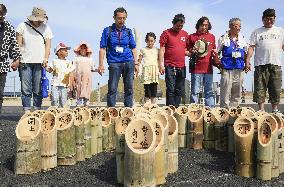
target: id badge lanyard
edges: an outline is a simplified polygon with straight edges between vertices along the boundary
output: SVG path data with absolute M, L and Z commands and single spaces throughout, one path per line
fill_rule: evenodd
M 120 48 L 120 42 L 122 35 L 122 29 L 121 31 L 117 31 L 116 29 L 116 32 L 118 36 L 118 45 Z

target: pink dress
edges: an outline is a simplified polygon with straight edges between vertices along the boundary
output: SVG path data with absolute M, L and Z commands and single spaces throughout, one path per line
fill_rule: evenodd
M 90 98 L 91 91 L 92 85 L 92 78 L 91 71 L 93 68 L 93 62 L 92 58 L 88 57 L 81 56 L 77 56 L 73 61 L 75 67 L 76 87 L 77 95 L 77 99 L 79 98 L 83 98 L 83 97 L 89 100 Z

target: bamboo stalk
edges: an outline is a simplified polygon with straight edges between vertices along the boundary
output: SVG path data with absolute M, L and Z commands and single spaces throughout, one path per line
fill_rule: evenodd
M 108 108 L 111 120 L 111 123 L 109 127 L 108 137 L 109 141 L 109 150 L 114 150 L 116 145 L 115 126 L 115 122 L 119 116 L 118 110 L 114 107 L 110 107 Z
M 228 129 L 228 152 L 233 152 L 235 151 L 235 147 L 234 132 L 234 128 L 233 126 L 238 116 L 237 108 L 235 107 L 231 107 L 229 110 L 229 118 L 227 123 Z
M 236 120 L 234 124 L 235 142 L 235 160 L 236 166 L 235 170 L 237 175 L 245 177 L 251 177 L 255 176 L 254 168 L 255 166 L 255 145 L 253 141 L 254 141 L 254 124 L 251 120 L 251 119 L 247 117 L 241 116 Z
M 91 154 L 94 155 L 98 153 L 97 146 L 98 144 L 97 139 L 98 141 L 97 132 L 97 124 L 98 122 L 96 117 L 97 113 L 98 112 L 94 109 L 90 109 L 91 121 Z
M 75 133 L 76 151 L 76 161 L 85 161 L 85 144 L 86 146 L 85 137 L 85 130 L 83 118 L 81 114 L 81 113 L 76 110 L 74 112 L 74 119 Z
M 204 135 L 203 146 L 205 149 L 209 149 L 214 150 L 215 148 L 215 125 L 216 119 L 214 114 L 213 111 L 209 110 L 204 110 Z
M 183 106 L 181 106 L 177 108 L 176 113 L 174 113 L 174 117 L 175 117 L 178 123 L 178 143 L 180 148 L 184 148 L 187 147 L 187 143 L 188 129 L 188 120 L 187 115 L 188 111 L 187 107 Z
M 37 118 L 33 116 L 29 116 L 20 120 L 16 128 L 16 135 L 17 139 L 16 146 L 16 155 L 14 167 L 15 174 L 33 174 L 39 172 L 41 169 L 41 152 L 40 148 L 41 140 L 40 136 L 41 136 L 40 130 L 41 128 L 41 124 L 40 119 Z
M 221 151 L 227 151 L 228 149 L 228 137 L 227 122 L 229 118 L 229 113 L 227 109 L 223 108 L 218 108 L 214 110 L 213 110 L 216 119 L 215 128 L 215 149 Z
M 57 132 L 57 153 L 58 159 L 57 161 L 58 165 L 74 165 L 76 162 L 76 152 L 75 131 L 75 126 L 73 125 L 74 121 L 74 114 L 68 111 L 64 111 L 62 112 L 56 116 Z
M 151 124 L 149 120 L 140 118 L 142 119 L 135 119 L 130 122 L 126 129 L 125 138 L 126 143 L 125 152 L 125 160 L 129 161 L 125 163 L 124 186 L 155 186 L 154 164 L 155 156 L 155 146 L 156 138 L 155 131 Z
M 41 132 L 42 134 L 41 149 L 42 170 L 48 170 L 57 167 L 57 128 L 55 122 L 55 115 L 51 112 L 46 112 L 42 115 L 41 120 Z
M 189 131 L 188 136 L 187 148 L 198 149 L 202 149 L 203 137 L 204 139 L 203 130 L 203 109 L 193 109 L 189 111 L 188 116 L 189 121 L 188 130 Z
M 126 109 L 125 107 L 121 113 L 121 117 L 126 117 L 130 118 L 134 116 L 134 110 L 132 108 L 126 107 Z
M 100 153 L 103 151 L 102 140 L 102 123 L 101 118 L 102 120 L 102 115 L 100 111 L 97 108 L 96 112 L 97 111 L 95 118 L 96 117 L 97 124 L 96 122 L 97 136 L 97 152 Z
M 116 148 L 115 152 L 116 152 L 117 178 L 117 183 L 122 184 L 124 183 L 124 166 L 125 148 L 125 132 L 126 128 L 130 122 L 131 120 L 130 118 L 126 117 L 122 117 L 117 119 L 115 128 L 116 138 Z
M 111 124 L 111 120 L 109 112 L 107 109 L 103 109 L 103 111 L 101 113 L 101 117 L 102 133 L 102 147 L 103 151 L 110 151 L 110 147 L 109 143 L 110 145 L 109 138 L 109 129 Z
M 178 124 L 176 119 L 172 115 L 168 115 L 169 129 L 169 133 L 168 137 L 169 141 L 168 150 L 168 173 L 173 173 L 177 171 L 178 169 Z
M 85 107 L 82 107 L 80 113 L 82 115 L 82 119 L 84 124 L 85 136 L 85 158 L 87 159 L 92 157 L 91 148 L 91 143 L 92 139 L 90 138 L 92 138 L 91 133 L 91 115 L 89 109 Z

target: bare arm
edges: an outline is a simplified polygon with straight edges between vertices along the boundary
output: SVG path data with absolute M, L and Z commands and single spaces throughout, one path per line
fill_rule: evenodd
M 251 70 L 251 67 L 250 60 L 254 51 L 255 46 L 253 45 L 251 45 L 248 49 L 248 51 L 246 55 L 245 56 L 245 68 L 244 69 L 246 73 Z
M 138 60 L 138 64 L 141 64 L 142 62 L 143 56 L 144 55 L 140 54 Z
M 158 60 L 159 64 L 159 70 L 162 75 L 163 75 L 165 71 L 164 66 L 164 59 L 165 47 L 161 47 L 159 53 L 159 62 Z
M 135 65 L 137 62 L 137 52 L 136 48 L 133 48 L 132 51 L 133 56 L 134 60 Z
M 46 44 L 45 42 L 45 52 L 43 64 L 43 67 L 47 67 L 48 61 L 50 54 L 51 42 L 51 38 L 50 40 L 49 38 L 45 40 Z
M 18 44 L 20 48 L 23 47 L 23 35 L 22 35 L 18 33 L 16 33 L 16 39 Z
M 104 66 L 103 62 L 104 64 L 104 60 L 106 52 L 106 48 L 100 48 L 99 53 L 99 63 L 98 72 L 101 76 L 103 74 L 105 70 Z

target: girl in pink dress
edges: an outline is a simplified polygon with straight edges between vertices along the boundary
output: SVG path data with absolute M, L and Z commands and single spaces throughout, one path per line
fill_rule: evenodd
M 76 95 L 77 101 L 77 105 L 81 106 L 84 105 L 84 106 L 88 105 L 90 99 L 92 84 L 92 77 L 91 72 L 97 72 L 97 71 L 94 67 L 94 63 L 91 57 L 92 51 L 88 44 L 85 42 L 81 42 L 74 50 L 74 51 L 77 56 L 74 58 L 73 63 L 76 69 L 75 70 L 75 85 L 77 94 Z

